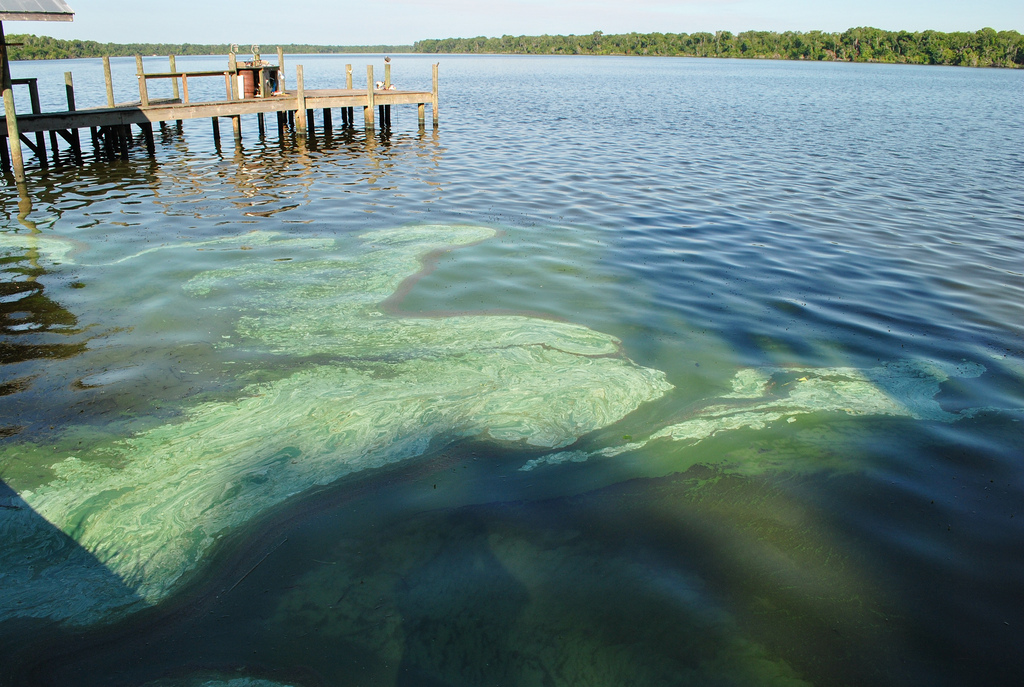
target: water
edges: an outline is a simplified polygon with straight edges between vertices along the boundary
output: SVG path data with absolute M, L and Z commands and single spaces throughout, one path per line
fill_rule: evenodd
M 686 59 L 398 56 L 393 69 L 399 87 L 429 88 L 431 61 L 441 61 L 441 127 L 418 131 L 413 108 L 395 108 L 391 132 L 339 129 L 304 146 L 257 136 L 255 121 L 244 121 L 242 146 L 215 146 L 207 121 L 160 131 L 154 161 L 137 145 L 130 160 L 29 171 L 28 203 L 4 186 L 0 434 L 0 636 L 6 648 L 0 683 L 69 685 L 1014 684 L 1022 677 L 1013 656 L 1024 639 L 1022 576 L 1024 249 L 1022 74 L 953 68 Z M 80 107 L 104 103 L 101 64 L 85 61 L 14 64 L 14 76 L 39 76 L 45 108 L 60 106 L 64 71 L 73 70 Z M 331 86 L 380 56 L 302 56 L 308 87 Z M 117 100 L 131 99 L 134 61 L 113 60 Z M 190 82 L 192 98 L 220 97 L 221 81 Z M 216 69 L 219 58 L 179 58 L 180 69 Z

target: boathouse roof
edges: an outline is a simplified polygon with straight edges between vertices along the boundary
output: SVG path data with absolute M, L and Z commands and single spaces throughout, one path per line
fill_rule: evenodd
M 0 21 L 73 21 L 74 11 L 62 0 L 0 0 Z

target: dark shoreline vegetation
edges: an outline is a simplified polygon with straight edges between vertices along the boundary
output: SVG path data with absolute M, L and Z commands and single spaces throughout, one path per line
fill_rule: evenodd
M 286 53 L 357 53 L 361 52 L 568 55 L 639 55 L 839 61 L 1017 68 L 1024 67 L 1024 36 L 1016 31 L 998 31 L 986 27 L 975 32 L 889 31 L 861 26 L 841 33 L 748 31 L 736 34 L 727 31 L 693 33 L 605 34 L 599 31 L 586 35 L 516 36 L 432 39 L 418 41 L 411 45 L 326 46 L 293 44 L 282 46 Z M 196 55 L 227 54 L 229 45 L 169 44 L 119 44 L 60 39 L 24 34 L 10 36 L 10 41 L 23 43 L 11 49 L 11 60 L 144 55 Z

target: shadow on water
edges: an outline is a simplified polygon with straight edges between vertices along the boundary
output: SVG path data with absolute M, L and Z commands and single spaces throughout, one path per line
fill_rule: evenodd
M 0 541 L 4 542 L 0 555 L 0 644 L 3 648 L 0 660 L 0 686 L 40 685 L 36 674 L 52 652 L 81 634 L 75 626 L 92 612 L 92 604 L 105 604 L 125 607 L 138 606 L 142 600 L 94 556 L 35 512 L 6 482 L 0 479 Z

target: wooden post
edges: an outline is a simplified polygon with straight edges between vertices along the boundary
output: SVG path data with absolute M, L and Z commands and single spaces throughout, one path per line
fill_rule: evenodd
M 374 102 L 374 86 L 373 65 L 367 65 L 367 103 L 364 107 L 364 125 L 369 128 L 373 128 L 374 118 L 373 112 Z
M 384 105 L 381 114 L 381 126 L 390 128 L 391 124 L 390 116 L 391 112 L 391 105 Z M 386 91 L 391 87 L 391 66 L 389 62 L 385 62 L 385 70 L 384 87 Z
M 229 92 L 228 96 L 230 100 L 238 100 L 237 85 L 237 63 L 235 53 L 229 53 L 229 73 L 230 77 L 229 82 Z
M 261 138 L 265 136 L 265 122 L 264 115 L 261 111 L 261 113 L 257 113 L 258 125 L 258 131 Z
M 305 137 L 307 132 L 307 114 L 305 104 L 304 84 L 303 65 L 297 65 L 297 90 L 296 111 L 295 115 L 296 123 L 296 132 L 298 136 Z
M 212 122 L 212 131 L 214 140 L 219 146 L 220 137 L 219 118 L 215 116 L 211 118 Z
M 180 98 L 178 82 L 178 77 L 172 77 L 172 96 L 175 100 Z M 169 66 L 170 72 L 175 73 L 177 72 L 176 65 L 176 59 L 174 55 L 169 55 Z
M 21 146 L 21 137 L 17 121 L 16 110 L 10 72 L 6 41 L 3 31 L 2 22 L 0 22 L 0 57 L 2 61 L 1 75 L 4 107 L 8 131 L 8 141 L 10 145 L 10 154 L 14 177 L 16 182 L 24 182 L 25 178 L 24 169 L 24 163 Z
M 136 55 L 137 76 L 139 83 L 140 102 L 142 107 L 148 107 L 149 103 L 148 91 L 142 58 L 140 55 Z
M 111 72 L 109 56 L 104 56 L 102 59 L 103 63 L 106 88 L 107 102 L 107 106 L 111 108 L 115 106 L 115 102 L 114 98 Z
M 331 131 L 332 127 L 332 114 L 330 108 L 324 108 L 323 112 L 324 128 L 325 132 Z
M 348 107 L 343 109 L 343 124 L 354 125 L 353 119 L 354 117 L 354 108 Z M 351 64 L 345 64 L 346 78 L 346 89 L 353 90 L 352 66 Z
M 65 73 L 65 83 L 68 112 L 76 111 L 76 104 L 72 74 L 70 71 Z M 78 164 L 83 164 L 81 149 L 81 143 L 78 128 L 71 129 L 71 142 L 73 153 Z
M 234 53 L 229 53 L 229 100 L 238 100 L 237 65 L 236 57 Z M 241 126 L 240 115 L 231 115 L 233 132 L 236 143 L 241 140 Z
M 436 128 L 438 124 L 438 75 L 439 63 L 432 64 L 432 110 L 433 124 Z
M 285 91 L 285 70 L 283 49 L 279 47 L 277 48 L 278 64 L 278 90 L 283 94 Z
M 425 103 L 419 103 L 417 107 L 418 123 L 421 128 L 425 125 Z
M 175 99 L 179 99 L 180 97 L 177 77 L 172 78 L 172 94 Z M 184 92 L 184 103 L 188 104 L 188 94 L 187 77 L 182 76 L 182 88 Z M 177 72 L 176 65 L 176 57 L 173 55 L 169 55 L 169 64 L 171 72 Z M 182 123 L 181 120 L 177 120 L 177 125 L 180 127 Z
M 46 158 L 45 136 L 43 132 L 36 132 L 35 138 L 36 142 L 36 153 L 40 161 L 41 167 L 46 168 L 48 165 Z M 38 91 L 38 86 L 36 80 L 30 80 L 29 84 L 31 108 L 33 114 L 40 114 L 41 108 Z M 56 137 L 55 133 L 51 132 L 50 136 L 54 152 L 56 155 Z

